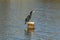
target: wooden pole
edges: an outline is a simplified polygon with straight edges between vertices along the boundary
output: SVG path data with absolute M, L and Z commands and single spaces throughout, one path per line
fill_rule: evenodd
M 30 32 L 28 33 L 33 32 L 34 32 L 34 22 L 28 22 L 27 32 Z

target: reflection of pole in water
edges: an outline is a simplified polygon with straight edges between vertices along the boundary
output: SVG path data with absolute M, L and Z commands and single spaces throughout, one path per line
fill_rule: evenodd
M 31 40 L 33 33 L 34 32 L 27 32 L 25 29 L 25 40 Z
M 34 22 L 28 22 L 28 26 L 26 31 L 25 29 L 25 34 L 26 40 L 31 40 L 32 33 L 34 32 Z
M 29 33 L 26 32 L 25 35 L 25 39 L 27 40 L 31 40 L 31 35 L 33 34 Z

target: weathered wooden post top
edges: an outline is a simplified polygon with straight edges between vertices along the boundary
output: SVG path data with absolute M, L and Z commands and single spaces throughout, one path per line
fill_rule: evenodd
M 29 32 L 33 32 L 34 30 L 34 22 L 28 22 L 27 32 L 28 31 Z

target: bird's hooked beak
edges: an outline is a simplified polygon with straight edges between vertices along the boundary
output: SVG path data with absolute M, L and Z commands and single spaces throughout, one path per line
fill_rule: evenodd
M 33 13 L 36 11 L 34 10 L 30 11 Z
M 32 13 L 36 12 L 34 11 L 36 10 L 32 10 Z
M 29 12 L 31 13 L 30 14 L 34 13 L 36 11 L 33 10 Z

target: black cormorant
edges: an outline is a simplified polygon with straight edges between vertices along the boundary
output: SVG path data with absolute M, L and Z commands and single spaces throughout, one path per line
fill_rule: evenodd
M 25 18 L 25 25 L 27 21 L 28 22 L 29 22 L 31 18 L 33 10 L 31 12 L 30 10 L 30 14 Z

